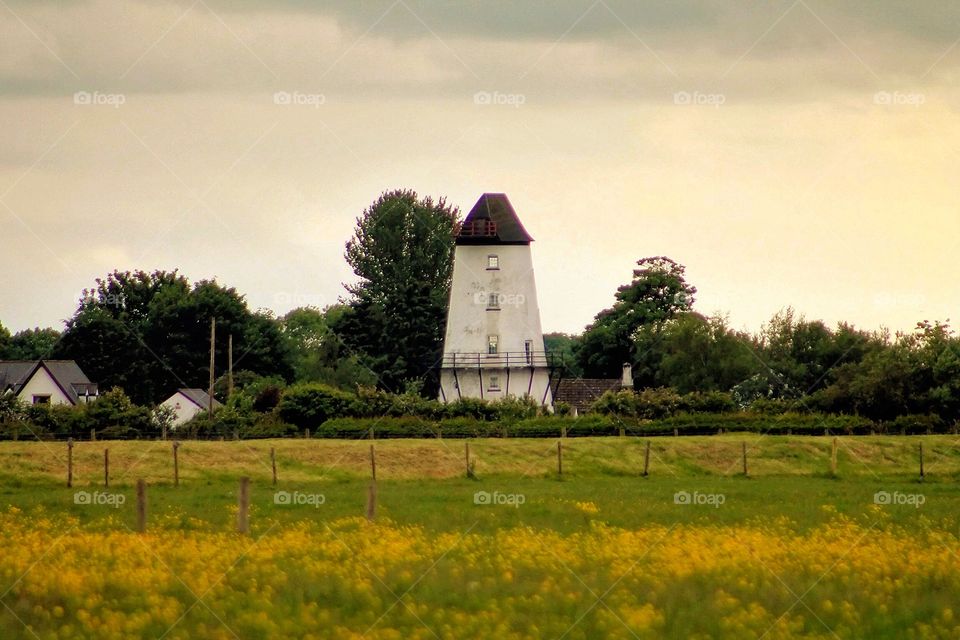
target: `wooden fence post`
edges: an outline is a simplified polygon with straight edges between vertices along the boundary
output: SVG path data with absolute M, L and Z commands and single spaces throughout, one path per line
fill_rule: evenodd
M 310 429 L 306 427 L 305 432 L 305 439 L 310 439 L 311 437 Z
M 679 434 L 678 433 L 678 428 L 675 427 L 673 431 L 675 432 L 673 434 L 676 438 Z
M 649 463 L 650 455 L 651 444 L 649 440 L 647 440 L 645 450 L 644 459 L 644 463 L 643 476 L 646 477 L 648 476 Z
M 831 450 L 831 475 L 836 477 L 837 471 L 837 463 L 838 441 L 837 437 L 834 437 L 832 441 Z
M 249 527 L 250 477 L 241 477 L 240 482 L 238 501 L 237 530 L 242 534 L 247 534 L 249 531 Z
M 922 440 L 919 444 L 919 454 L 920 474 L 920 478 L 922 482 L 925 477 L 924 467 L 923 448 L 923 443 Z
M 72 489 L 73 483 L 73 452 L 74 442 L 72 437 L 68 438 L 67 445 L 68 449 L 67 474 L 67 487 Z
M 174 441 L 172 447 L 173 451 L 174 473 L 174 481 L 175 487 L 179 487 L 179 473 L 178 454 L 178 450 L 180 445 L 179 441 Z
M 163 425 L 162 426 L 161 439 L 164 441 L 168 440 L 167 439 L 167 425 L 165 424 Z
M 567 436 L 567 429 L 565 424 L 561 424 L 561 438 L 566 438 Z
M 473 478 L 473 472 L 471 468 L 470 457 L 470 446 L 469 441 L 465 441 L 465 454 L 466 476 L 468 478 Z
M 376 512 L 377 490 L 376 481 L 371 481 L 368 488 L 368 495 L 366 511 L 366 517 L 369 521 L 373 521 L 375 518 Z
M 96 440 L 96 430 L 95 428 L 91 428 L 91 442 L 95 442 Z
M 375 449 L 373 444 L 370 444 L 370 451 L 371 473 L 371 481 L 368 488 L 368 495 L 366 511 L 366 516 L 369 521 L 373 521 L 376 514 L 377 488 L 376 465 Z M 373 435 L 373 430 L 371 427 L 371 438 Z
M 138 479 L 137 484 L 137 529 L 140 533 L 144 533 L 146 531 L 147 509 L 146 484 L 143 479 Z
M 558 474 L 559 476 L 563 476 L 562 451 L 562 442 L 558 440 L 557 447 Z
M 742 443 L 742 460 L 743 474 L 746 478 L 748 475 L 747 449 L 746 443 L 744 440 Z
M 277 485 L 277 468 L 276 461 L 275 448 L 271 447 L 270 454 L 272 470 L 272 474 L 273 486 Z
M 109 487 L 109 449 L 105 447 L 104 452 L 104 486 L 105 488 Z

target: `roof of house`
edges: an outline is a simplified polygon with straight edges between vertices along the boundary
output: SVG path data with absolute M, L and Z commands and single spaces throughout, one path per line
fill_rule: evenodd
M 606 391 L 618 391 L 623 389 L 621 379 L 569 378 L 554 381 L 553 397 L 555 402 L 563 402 L 576 408 L 579 415 L 588 412 L 592 404 L 600 398 Z
M 193 388 L 182 388 L 177 391 L 186 397 L 192 402 L 202 409 L 206 409 L 209 407 L 210 397 L 207 392 L 201 389 Z M 213 404 L 215 408 L 223 406 L 214 397 Z
M 506 195 L 502 193 L 484 193 L 464 219 L 457 234 L 456 244 L 492 245 L 513 244 L 528 244 L 534 240 L 524 228 Z
M 98 387 L 96 383 L 92 383 L 74 360 L 48 360 L 26 361 L 19 360 L 15 361 L 0 361 L 0 391 L 10 390 L 18 394 L 40 368 L 45 369 L 58 386 L 68 398 L 72 404 L 76 404 L 82 395 L 98 395 Z

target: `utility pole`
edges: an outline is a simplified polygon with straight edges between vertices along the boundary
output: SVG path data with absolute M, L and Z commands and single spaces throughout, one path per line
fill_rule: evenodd
M 208 414 L 213 415 L 214 399 L 215 369 L 215 348 L 216 326 L 216 320 L 212 317 L 211 322 L 210 351 L 209 380 L 208 399 Z
M 233 335 L 230 333 L 228 343 L 228 393 L 227 397 L 230 398 L 234 390 L 233 363 Z

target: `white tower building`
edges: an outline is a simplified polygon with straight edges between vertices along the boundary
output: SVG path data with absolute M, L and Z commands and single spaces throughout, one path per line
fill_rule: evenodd
M 510 396 L 529 396 L 538 404 L 552 411 L 553 403 L 547 354 L 544 347 L 530 245 L 533 239 L 526 231 L 505 194 L 486 193 L 482 196 L 464 220 L 457 234 L 451 290 L 440 379 L 440 399 L 448 403 L 465 397 L 495 400 Z

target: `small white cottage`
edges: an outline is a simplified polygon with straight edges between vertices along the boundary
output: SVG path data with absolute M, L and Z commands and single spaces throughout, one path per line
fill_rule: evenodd
M 192 419 L 196 414 L 209 408 L 210 397 L 206 391 L 193 388 L 181 388 L 159 406 L 171 408 L 175 412 L 174 427 L 182 425 Z M 213 403 L 214 411 L 223 405 L 214 398 Z
M 39 360 L 37 361 L 0 361 L 0 393 L 11 393 L 27 404 L 50 404 L 74 406 L 91 401 L 98 396 L 98 385 L 90 381 L 74 360 Z

